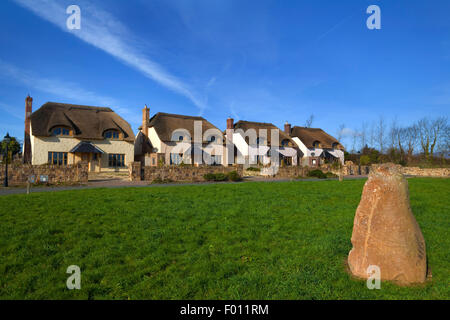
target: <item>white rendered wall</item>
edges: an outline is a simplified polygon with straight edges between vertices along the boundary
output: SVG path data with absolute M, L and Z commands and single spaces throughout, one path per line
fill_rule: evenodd
M 134 161 L 134 144 L 135 143 L 121 140 L 82 140 L 71 137 L 57 137 L 53 136 L 49 137 L 37 137 L 31 134 L 32 164 L 35 165 L 48 164 L 48 152 L 68 152 L 82 141 L 88 141 L 105 152 L 106 153 L 102 155 L 101 162 L 102 171 L 115 170 L 115 168 L 108 168 L 108 154 L 125 154 L 125 166 Z M 68 156 L 68 164 L 73 164 L 73 157 L 70 153 Z M 123 170 L 127 170 L 126 166 Z

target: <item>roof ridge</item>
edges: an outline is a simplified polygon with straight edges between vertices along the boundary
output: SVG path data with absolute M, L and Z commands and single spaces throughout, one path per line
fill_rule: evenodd
M 320 130 L 326 132 L 321 128 L 314 128 L 299 126 L 296 126 L 292 127 L 292 129 L 297 128 L 311 130 Z
M 55 102 L 49 101 L 45 103 L 41 106 L 49 105 L 59 107 L 75 108 L 82 109 L 90 109 L 104 111 L 113 112 L 113 111 L 110 107 L 94 106 L 75 104 L 64 103 L 60 102 Z
M 207 120 L 200 116 L 193 116 L 187 115 L 177 114 L 162 112 L 157 112 L 152 118 L 157 116 L 158 115 L 169 116 L 181 118 L 190 118 L 195 119 L 193 118 Z
M 261 122 L 252 121 L 242 120 L 238 120 L 240 121 L 236 122 L 236 124 L 240 122 L 255 124 L 258 124 L 271 125 L 276 127 L 273 123 Z

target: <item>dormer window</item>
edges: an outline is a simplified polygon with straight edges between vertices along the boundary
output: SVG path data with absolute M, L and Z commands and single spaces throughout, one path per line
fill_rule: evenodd
M 65 127 L 55 127 L 52 131 L 52 135 L 57 136 L 70 136 L 70 129 L 69 129 Z
M 336 142 L 332 144 L 332 148 L 335 149 L 337 149 L 339 147 L 339 143 Z
M 282 141 L 281 144 L 283 147 L 288 147 L 289 145 L 289 140 L 286 139 Z
M 315 148 L 320 148 L 320 142 L 318 141 L 314 141 L 313 146 Z
M 116 130 L 109 130 L 104 133 L 104 137 L 105 139 L 118 140 L 120 136 L 119 132 Z

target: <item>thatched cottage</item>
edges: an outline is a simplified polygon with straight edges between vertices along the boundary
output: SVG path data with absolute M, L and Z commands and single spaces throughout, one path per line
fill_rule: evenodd
M 292 129 L 290 124 L 286 123 L 285 126 L 285 133 L 289 135 L 292 139 L 297 144 L 303 155 L 301 159 L 301 165 L 308 166 L 318 166 L 326 161 L 328 162 L 339 161 L 344 165 L 344 148 L 340 142 L 336 139 L 321 129 L 319 128 L 311 128 L 295 126 Z
M 150 118 L 150 110 L 146 105 L 143 111 L 143 121 L 135 140 L 135 161 L 139 161 L 146 166 L 190 164 L 199 165 L 206 163 L 212 165 L 221 165 L 225 163 L 224 158 L 224 146 L 223 135 L 219 129 L 202 117 L 173 114 L 159 112 Z
M 298 157 L 302 155 L 296 144 L 290 136 L 271 123 L 245 121 L 241 120 L 236 123 L 230 117 L 227 122 L 226 138 L 232 137 L 232 141 L 236 148 L 235 163 L 241 162 L 245 164 L 269 164 L 271 160 L 271 152 L 277 152 L 279 155 L 279 162 L 288 165 L 297 165 L 298 161 Z M 273 140 L 276 136 L 278 140 Z
M 90 171 L 116 171 L 127 170 L 127 165 L 134 160 L 134 135 L 130 124 L 109 108 L 78 105 L 50 102 L 45 103 L 36 111 L 31 114 L 31 98 L 27 99 L 27 111 L 25 125 L 25 132 L 24 159 L 35 165 L 45 164 L 64 165 L 74 164 L 80 161 L 88 161 Z M 27 140 L 27 131 L 29 135 Z

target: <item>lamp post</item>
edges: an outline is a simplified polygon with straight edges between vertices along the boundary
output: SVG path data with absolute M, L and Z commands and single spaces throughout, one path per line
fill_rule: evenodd
M 6 143 L 6 156 L 5 169 L 5 173 L 4 186 L 7 187 L 8 187 L 8 145 L 11 140 L 11 139 L 8 132 L 7 134 L 4 138 L 4 142 Z

